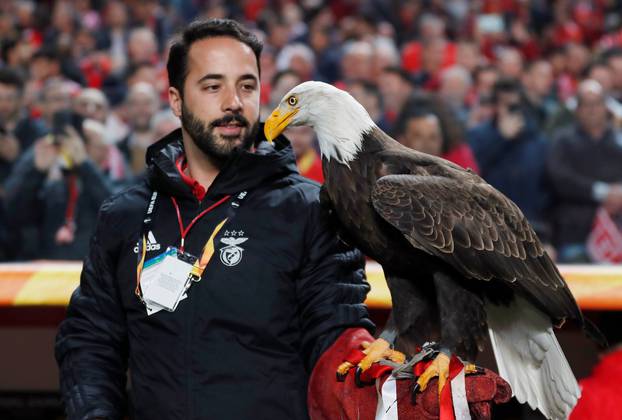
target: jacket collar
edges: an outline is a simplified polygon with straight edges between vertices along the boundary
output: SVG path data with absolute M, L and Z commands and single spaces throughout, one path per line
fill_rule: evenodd
M 281 178 L 298 172 L 292 147 L 284 136 L 280 136 L 274 141 L 274 145 L 269 144 L 263 134 L 263 124 L 261 124 L 257 141 L 255 152 L 236 149 L 221 170 L 207 192 L 207 197 L 215 197 L 227 194 L 233 194 L 254 188 L 266 182 Z M 194 198 L 192 187 L 182 179 L 176 164 L 177 159 L 184 154 L 181 129 L 177 129 L 149 147 L 146 154 L 147 166 L 147 178 L 151 187 L 170 195 L 178 197 Z

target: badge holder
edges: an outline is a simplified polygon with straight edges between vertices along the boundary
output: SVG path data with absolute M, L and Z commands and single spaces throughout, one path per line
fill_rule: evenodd
M 141 275 L 140 282 L 143 300 L 146 306 L 148 315 L 154 314 L 164 309 L 170 312 L 174 311 L 181 300 L 187 297 L 186 291 L 190 286 L 192 281 L 198 281 L 196 277 L 191 275 L 196 258 L 189 254 L 185 253 L 174 247 L 168 247 L 165 252 L 145 262 Z

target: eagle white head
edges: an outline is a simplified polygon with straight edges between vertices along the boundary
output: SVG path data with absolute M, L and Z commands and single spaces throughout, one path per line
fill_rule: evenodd
M 271 141 L 279 135 L 288 126 L 311 126 L 316 132 L 322 156 L 329 160 L 334 159 L 346 165 L 355 157 L 362 147 L 363 135 L 377 127 L 363 106 L 348 93 L 329 84 L 316 81 L 309 81 L 298 85 L 287 93 L 276 108 L 265 122 L 264 132 L 267 139 Z

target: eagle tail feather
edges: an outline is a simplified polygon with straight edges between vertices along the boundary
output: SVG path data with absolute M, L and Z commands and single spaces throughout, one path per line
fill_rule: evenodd
M 576 404 L 581 392 L 573 373 L 554 334 L 550 318 L 518 295 L 509 306 L 496 305 L 488 302 L 486 308 L 490 336 L 500 375 L 509 382 L 518 401 L 522 403 L 527 402 L 532 409 L 539 409 L 548 419 L 566 419 Z

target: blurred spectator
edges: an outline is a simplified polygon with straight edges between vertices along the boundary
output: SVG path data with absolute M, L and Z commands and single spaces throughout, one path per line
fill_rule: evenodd
M 307 45 L 300 43 L 287 45 L 283 48 L 276 58 L 276 68 L 278 71 L 289 70 L 295 71 L 301 78 L 304 81 L 313 79 L 315 75 L 315 57 L 313 52 Z
M 479 169 L 469 145 L 465 143 L 463 126 L 447 104 L 432 94 L 417 93 L 406 104 L 396 123 L 396 137 L 399 142 L 406 146 L 422 152 L 442 157 L 465 168 L 469 168 L 478 173 Z
M 454 64 L 456 60 L 456 45 L 448 40 L 446 36 L 446 28 L 445 21 L 440 17 L 434 14 L 429 13 L 421 16 L 419 24 L 420 30 L 420 40 L 411 42 L 405 44 L 402 49 L 402 64 L 403 68 L 413 73 L 420 72 L 426 72 L 428 78 L 432 78 L 438 70 L 448 67 Z
M 509 47 L 503 47 L 498 54 L 497 63 L 501 77 L 510 78 L 519 80 L 522 74 L 524 64 L 522 55 L 518 49 Z
M 440 98 L 446 102 L 462 123 L 466 123 L 469 116 L 469 110 L 467 106 L 467 100 L 472 84 L 472 80 L 468 71 L 463 67 L 456 65 L 444 70 L 441 74 L 439 91 L 438 91 Z
M 500 79 L 495 85 L 493 92 L 493 100 L 495 112 L 493 120 L 478 125 L 468 131 L 467 137 L 484 179 L 515 202 L 521 209 L 543 241 L 547 242 L 550 238 L 550 232 L 547 226 L 545 212 L 547 208 L 549 195 L 545 187 L 544 171 L 547 152 L 547 142 L 536 128 L 535 124 L 527 118 L 521 106 L 521 97 L 523 93 L 519 83 L 514 79 Z
M 304 125 L 299 127 L 288 127 L 284 133 L 291 143 L 296 159 L 297 164 L 300 174 L 308 178 L 316 181 L 320 183 L 324 181 L 322 170 L 322 161 L 317 151 L 316 146 L 315 131 L 310 127 Z
M 384 71 L 384 69 L 391 67 L 398 67 L 400 63 L 400 54 L 394 42 L 391 38 L 384 36 L 377 36 L 373 41 L 374 52 L 373 67 L 373 80 L 377 82 Z
M 379 77 L 378 86 L 382 96 L 384 115 L 384 120 L 391 126 L 393 125 L 403 107 L 407 100 L 411 95 L 414 89 L 413 83 L 408 73 L 399 67 L 385 67 Z
M 22 106 L 23 84 L 22 80 L 16 72 L 8 68 L 0 68 L 0 183 L 5 179 L 9 172 L 13 162 L 18 156 L 21 150 L 29 148 L 36 138 L 40 137 L 45 133 L 45 128 L 43 124 L 27 115 L 27 110 Z
M 160 139 L 176 129 L 180 127 L 180 121 L 173 113 L 171 109 L 165 109 L 155 114 L 151 121 L 151 126 L 156 138 L 156 139 Z
M 158 59 L 158 46 L 156 37 L 152 30 L 146 27 L 140 27 L 131 30 L 128 37 L 127 44 L 127 55 L 128 59 L 127 66 L 131 66 L 138 63 L 149 62 L 155 64 Z
M 607 59 L 607 63 L 611 70 L 612 76 L 612 89 L 611 94 L 614 98 L 620 102 L 622 102 L 622 45 L 620 47 L 613 49 L 606 55 Z
M 553 219 L 555 223 L 555 240 L 560 262 L 588 262 L 586 240 L 591 230 L 595 214 L 599 206 L 603 206 L 611 215 L 619 215 L 622 211 L 622 135 L 611 126 L 606 104 L 605 93 L 599 83 L 591 79 L 581 83 L 577 93 L 576 124 L 567 131 L 561 133 L 553 144 L 547 167 L 555 193 L 555 210 Z
M 74 86 L 62 79 L 54 79 L 46 82 L 41 91 L 38 103 L 41 121 L 45 126 L 48 131 L 52 129 L 53 123 L 53 116 L 58 112 L 71 109 L 72 105 L 72 91 Z
M 348 92 L 359 102 L 360 102 L 367 111 L 374 122 L 383 130 L 388 130 L 388 123 L 385 121 L 383 113 L 382 98 L 378 87 L 373 83 L 362 80 L 351 80 L 345 87 Z
M 129 36 L 127 25 L 128 20 L 127 9 L 124 3 L 116 0 L 106 2 L 103 12 L 103 27 L 98 34 L 97 44 L 98 48 L 107 51 L 111 58 L 112 62 L 113 71 L 117 72 L 121 72 L 127 67 L 127 40 Z
M 32 149 L 26 152 L 16 164 L 13 172 L 6 183 L 6 197 L 7 217 L 12 227 L 18 227 L 20 240 L 14 245 L 18 248 L 17 258 L 22 259 L 44 258 L 51 259 L 83 259 L 96 221 L 99 206 L 112 192 L 111 186 L 91 159 L 98 159 L 98 148 L 89 144 L 89 140 L 84 138 L 83 124 L 75 122 L 70 125 L 66 125 L 62 134 L 57 126 L 55 135 L 45 137 L 37 141 Z
M 109 104 L 107 99 L 104 94 L 100 90 L 92 88 L 88 88 L 81 91 L 74 100 L 73 108 L 75 112 L 85 118 L 91 118 L 105 124 L 109 114 Z
M 355 80 L 360 80 L 372 82 L 374 77 L 374 49 L 370 43 L 361 41 L 351 41 L 343 45 L 343 55 L 341 59 L 341 80 L 346 83 Z
M 530 120 L 534 122 L 539 130 L 545 128 L 548 124 L 549 120 L 557 110 L 558 106 L 555 100 L 551 98 L 553 83 L 553 70 L 551 64 L 545 60 L 539 59 L 528 63 L 521 79 L 524 92 L 522 105 L 526 116 Z
M 159 139 L 154 130 L 151 122 L 159 107 L 159 99 L 153 86 L 146 83 L 142 82 L 132 86 L 129 92 L 125 109 L 130 132 L 118 145 L 129 165 L 131 172 L 135 175 L 142 174 L 145 169 L 145 154 L 148 147 Z

